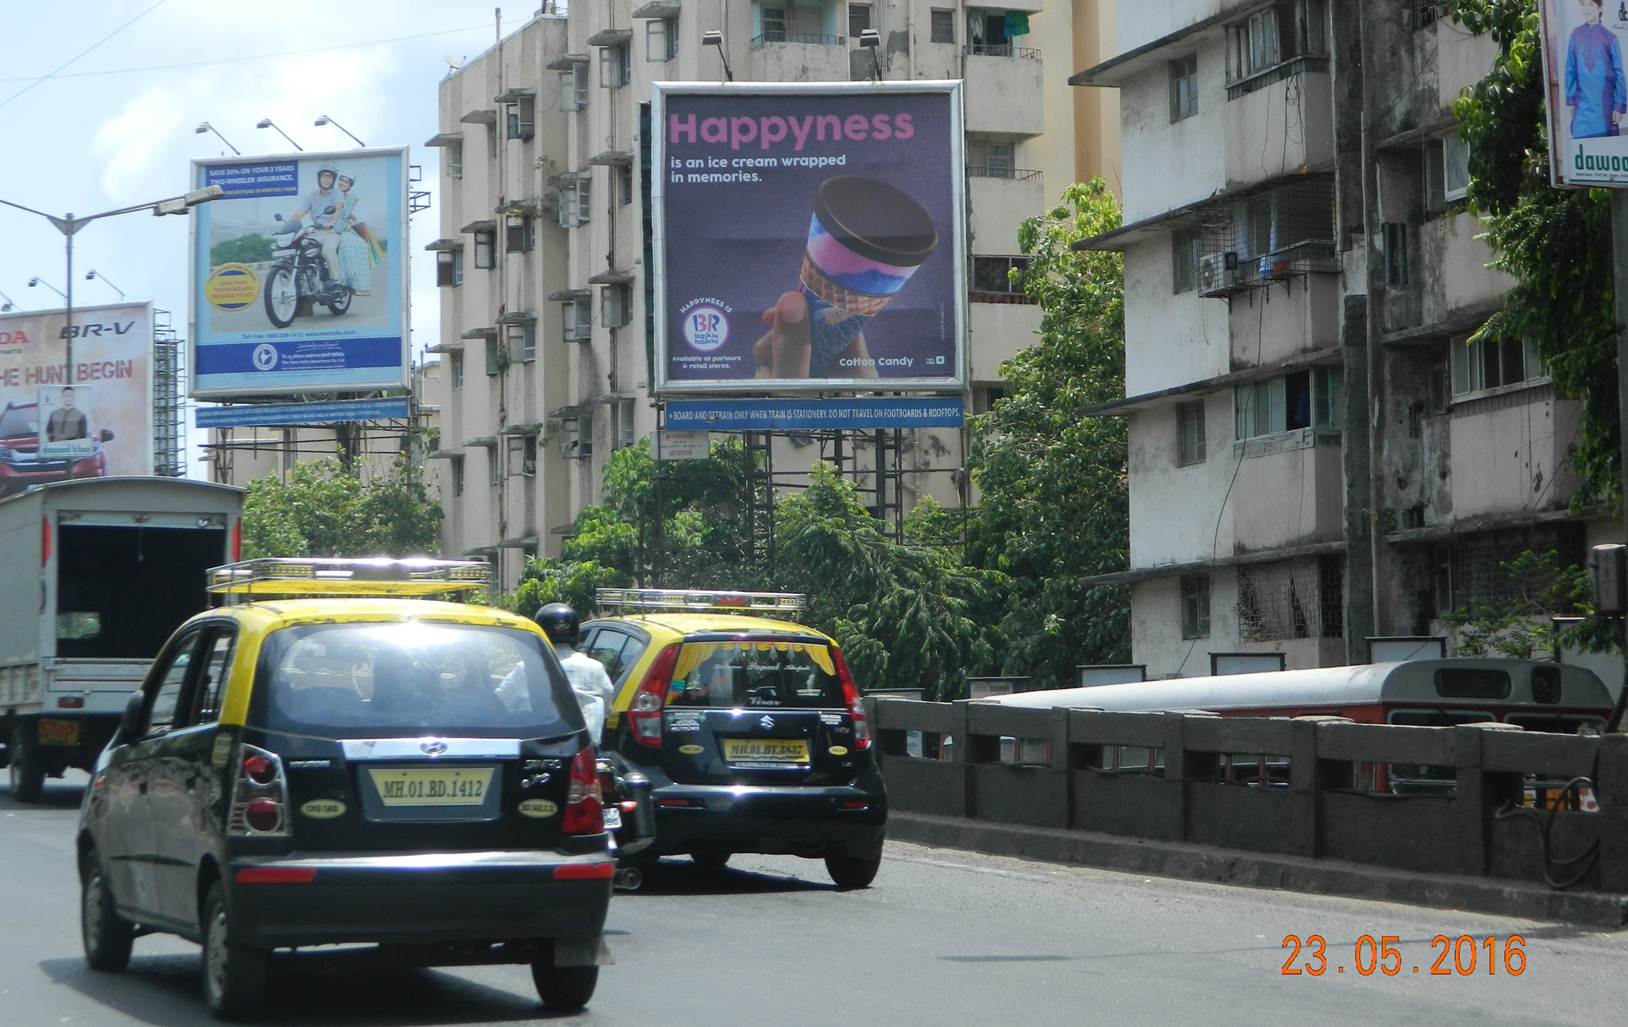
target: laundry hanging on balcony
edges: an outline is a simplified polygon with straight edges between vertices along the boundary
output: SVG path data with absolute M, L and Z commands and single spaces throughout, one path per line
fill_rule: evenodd
M 1004 14 L 1004 35 L 1009 38 L 1029 34 L 1029 16 L 1027 12 L 1021 12 L 1009 11 Z

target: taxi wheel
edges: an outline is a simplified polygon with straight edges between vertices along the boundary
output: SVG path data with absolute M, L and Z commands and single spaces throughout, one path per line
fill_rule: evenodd
M 825 856 L 825 863 L 829 874 L 838 889 L 846 890 L 866 888 L 872 883 L 878 872 L 881 860 L 881 853 L 878 849 L 874 856 L 852 856 L 845 854 L 834 854 Z
M 586 1007 L 596 990 L 599 966 L 555 967 L 551 957 L 546 960 L 539 960 L 532 963 L 532 974 L 535 986 L 545 1009 L 552 1011 L 573 1011 Z
M 727 865 L 732 854 L 726 851 L 705 850 L 691 853 L 690 858 L 697 867 L 708 873 L 721 873 Z
M 217 882 L 211 886 L 204 905 L 203 967 L 205 996 L 211 1013 L 220 1020 L 241 1019 L 256 1015 L 263 1002 L 267 972 L 268 952 L 239 944 L 231 936 L 231 918 L 222 885 Z
M 39 801 L 42 794 L 46 773 L 36 741 L 32 737 L 34 726 L 31 721 L 17 721 L 13 725 L 8 748 L 9 760 L 8 772 L 12 798 L 17 802 L 32 803 Z
M 87 964 L 94 970 L 118 973 L 127 967 L 131 954 L 134 936 L 134 926 L 118 915 L 97 854 L 93 850 L 87 854 L 82 879 L 81 922 L 83 948 Z

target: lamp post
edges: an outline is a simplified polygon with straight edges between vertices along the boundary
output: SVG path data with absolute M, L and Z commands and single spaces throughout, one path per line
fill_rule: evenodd
M 263 118 L 257 123 L 256 127 L 260 129 L 271 128 L 275 130 L 285 138 L 297 151 L 304 152 L 303 148 L 269 118 Z
M 200 123 L 195 130 L 195 134 L 202 134 L 207 132 L 211 132 L 217 136 L 235 155 L 241 156 L 241 152 L 228 140 L 215 129 L 209 122 L 205 121 Z
M 2 291 L 0 291 L 0 300 L 4 301 L 0 306 L 0 312 L 8 312 L 14 309 L 15 303 L 11 298 Z
M 733 82 L 732 70 L 729 64 L 725 47 L 723 35 L 720 30 L 714 29 L 705 31 L 703 35 L 703 45 L 716 47 L 723 65 L 726 81 Z
M 86 281 L 100 279 L 107 285 L 120 295 L 121 301 L 126 300 L 126 295 L 123 290 L 101 273 L 95 269 L 89 269 L 85 276 Z
M 170 198 L 138 204 L 76 218 L 71 212 L 59 217 L 11 201 L 0 199 L 1 204 L 43 217 L 64 236 L 67 290 L 63 296 L 66 307 L 64 332 L 65 350 L 65 385 L 73 383 L 73 247 L 74 236 L 92 221 L 136 211 L 149 210 L 156 216 L 170 214 L 185 214 L 194 206 L 216 199 L 225 193 L 219 185 L 211 185 Z M 29 284 L 43 281 L 36 276 Z
M 872 61 L 872 83 L 879 83 L 882 79 L 883 75 L 877 52 L 880 42 L 879 33 L 874 29 L 863 29 L 860 34 L 859 45 L 862 49 L 869 49 Z
M 367 144 L 325 113 L 314 121 L 314 127 L 319 127 L 330 125 L 337 128 L 357 143 L 357 145 L 365 148 Z
M 67 297 L 64 293 L 39 276 L 32 276 L 27 283 L 27 287 L 32 288 L 42 285 L 54 292 L 66 301 Z

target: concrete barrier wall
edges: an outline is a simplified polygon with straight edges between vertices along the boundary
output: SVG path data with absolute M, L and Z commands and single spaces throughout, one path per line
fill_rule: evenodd
M 1440 728 L 1354 724 L 1340 720 L 1223 718 L 1208 714 L 1108 713 L 1080 710 L 1030 710 L 973 702 L 941 703 L 879 698 L 868 701 L 892 808 L 996 823 L 1070 829 L 1284 855 L 1322 857 L 1412 871 L 1540 881 L 1580 876 L 1578 887 L 1628 893 L 1628 735 L 1596 738 L 1529 733 L 1503 724 Z M 1583 776 L 1592 781 L 1599 812 L 1520 812 L 1527 775 L 1556 783 Z M 1393 794 L 1374 791 L 1375 768 L 1395 763 L 1451 769 L 1437 794 Z M 1121 746 L 1151 751 L 1153 768 L 1114 769 L 1113 753 Z M 1229 753 L 1245 775 L 1259 776 L 1258 753 L 1272 770 L 1268 783 L 1243 783 L 1223 771 Z M 907 755 L 913 731 L 930 740 L 921 758 Z M 1001 738 L 1021 739 L 1003 761 Z

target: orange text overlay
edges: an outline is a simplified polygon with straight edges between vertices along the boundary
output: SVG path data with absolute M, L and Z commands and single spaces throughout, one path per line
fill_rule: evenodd
M 1439 976 L 1521 976 L 1526 970 L 1525 938 L 1517 933 L 1506 937 L 1436 934 L 1425 944 L 1419 939 L 1402 940 L 1398 935 L 1360 935 L 1353 943 L 1329 942 L 1322 934 L 1286 935 L 1281 943 L 1285 956 L 1279 972 L 1286 976 Z

